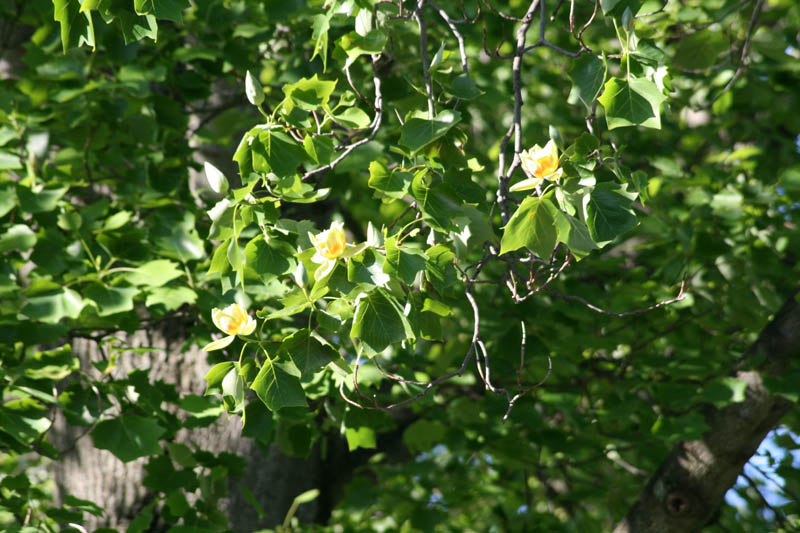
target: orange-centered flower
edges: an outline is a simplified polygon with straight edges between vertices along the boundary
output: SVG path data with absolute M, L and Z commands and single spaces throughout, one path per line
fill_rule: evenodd
M 247 312 L 244 308 L 237 304 L 232 304 L 221 310 L 216 308 L 212 309 L 212 319 L 215 325 L 221 330 L 230 336 L 241 335 L 250 335 L 254 330 L 256 326 L 256 321 Z
M 317 263 L 321 263 L 339 258 L 344 254 L 346 247 L 346 236 L 341 222 L 333 222 L 330 228 L 316 235 L 310 235 L 311 241 L 315 248 L 316 254 L 312 260 Z
M 543 149 L 537 145 L 528 150 L 523 151 L 520 155 L 522 166 L 529 178 L 522 181 L 509 188 L 512 192 L 536 188 L 546 180 L 551 181 L 557 181 L 563 175 L 563 169 L 559 168 L 559 160 L 557 148 L 553 140 L 550 140 Z

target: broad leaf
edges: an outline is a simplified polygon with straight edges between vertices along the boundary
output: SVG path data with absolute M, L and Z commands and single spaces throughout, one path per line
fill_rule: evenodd
M 327 81 L 319 80 L 316 74 L 310 78 L 303 78 L 294 83 L 284 85 L 283 90 L 286 100 L 290 101 L 296 106 L 306 111 L 314 111 L 318 109 L 327 107 L 329 99 L 336 86 L 336 81 Z
M 378 289 L 367 295 L 363 293 L 359 297 L 356 311 L 350 333 L 351 338 L 359 338 L 366 349 L 369 356 L 381 352 L 393 343 L 415 338 L 409 322 L 398 303 L 393 297 Z
M 614 239 L 618 236 L 636 226 L 637 220 L 635 215 L 631 208 L 631 199 L 622 191 L 620 186 L 612 183 L 600 183 L 588 194 L 584 198 L 583 202 L 586 221 L 591 237 L 598 245 L 602 246 Z
M 605 61 L 592 54 L 584 54 L 574 62 L 569 72 L 569 76 L 573 84 L 572 92 L 585 104 L 590 107 L 597 96 L 605 81 L 605 77 L 607 72 L 607 66 Z
M 24 251 L 33 248 L 37 239 L 35 234 L 28 226 L 21 224 L 17 224 L 10 227 L 4 234 L 0 235 L 0 253 L 11 251 Z
M 307 329 L 302 329 L 285 338 L 278 351 L 278 356 L 282 358 L 291 358 L 304 377 L 310 376 L 331 362 L 341 358 L 338 352 L 327 342 L 309 333 Z
M 452 127 L 460 121 L 461 117 L 460 113 L 456 111 L 445 110 L 440 113 L 432 120 L 417 118 L 408 119 L 403 126 L 401 132 L 400 143 L 408 148 L 412 155 L 416 153 L 427 145 L 446 134 Z
M 127 278 L 129 282 L 137 286 L 158 287 L 162 286 L 172 280 L 185 275 L 183 271 L 178 269 L 179 265 L 172 261 L 162 259 L 150 261 L 138 267 L 135 272 L 128 274 Z
M 400 199 L 407 195 L 409 190 L 413 175 L 407 172 L 397 169 L 390 171 L 379 161 L 372 161 L 369 166 L 369 170 L 370 176 L 368 182 L 369 186 L 392 198 Z
M 505 228 L 501 242 L 501 254 L 513 251 L 523 247 L 527 248 L 544 260 L 549 260 L 555 247 L 557 235 L 555 225 L 555 219 L 556 207 L 546 198 L 526 197 L 512 216 Z
M 413 283 L 418 273 L 425 270 L 427 258 L 424 253 L 419 250 L 407 247 L 398 247 L 395 236 L 385 240 L 386 258 L 383 267 L 384 273 L 395 275 L 408 285 Z
M 720 55 L 729 49 L 730 45 L 729 39 L 724 36 L 722 32 L 704 29 L 684 37 L 678 44 L 675 52 L 674 63 L 678 68 L 693 70 L 702 70 L 711 67 L 725 59 Z
M 558 241 L 566 244 L 569 249 L 578 261 L 586 256 L 593 250 L 600 248 L 592 239 L 587 226 L 584 222 L 564 212 L 558 211 L 555 218 L 557 237 Z
M 654 83 L 646 79 L 632 78 L 628 80 L 617 78 L 612 78 L 606 83 L 604 92 L 598 99 L 605 109 L 606 118 L 609 129 L 613 129 L 627 126 L 642 126 L 657 129 L 661 129 L 660 110 L 661 104 L 666 98 Z
M 300 407 L 306 405 L 306 399 L 299 378 L 300 372 L 290 363 L 281 363 L 266 359 L 258 374 L 250 387 L 271 411 L 275 412 L 285 407 Z
M 108 450 L 123 462 L 129 462 L 140 457 L 157 454 L 161 451 L 158 440 L 167 431 L 153 419 L 136 415 L 128 414 L 113 419 L 101 421 L 90 433 L 96 448 Z
M 22 312 L 31 319 L 38 320 L 48 323 L 57 323 L 63 318 L 77 318 L 84 306 L 84 302 L 80 295 L 72 289 L 65 288 L 55 292 L 36 296 L 29 298 L 27 303 Z
M 84 291 L 84 295 L 87 300 L 95 304 L 99 316 L 107 316 L 118 313 L 130 311 L 134 308 L 133 299 L 139 292 L 138 288 L 123 288 L 111 287 L 98 283 L 93 283 Z

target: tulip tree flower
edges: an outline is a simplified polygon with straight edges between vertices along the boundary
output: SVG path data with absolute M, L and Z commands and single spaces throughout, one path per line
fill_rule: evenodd
M 550 181 L 558 181 L 563 173 L 563 169 L 559 168 L 559 160 L 557 148 L 552 138 L 543 149 L 537 145 L 528 150 L 523 151 L 520 155 L 523 168 L 529 177 L 509 188 L 510 192 L 527 190 L 535 188 L 542 184 L 545 180 Z
M 338 258 L 348 258 L 362 251 L 366 246 L 365 244 L 354 246 L 347 243 L 345 234 L 342 222 L 332 222 L 330 228 L 321 232 L 316 235 L 309 233 L 309 237 L 315 249 L 315 255 L 311 258 L 312 262 L 322 265 L 315 272 L 315 280 L 319 281 L 329 274 L 335 266 Z
M 211 351 L 224 348 L 233 342 L 234 338 L 238 335 L 248 335 L 252 334 L 256 326 L 256 321 L 247 312 L 243 307 L 238 304 L 232 304 L 221 310 L 215 307 L 212 311 L 212 319 L 215 325 L 229 336 L 217 340 L 210 343 L 203 348 L 204 351 Z

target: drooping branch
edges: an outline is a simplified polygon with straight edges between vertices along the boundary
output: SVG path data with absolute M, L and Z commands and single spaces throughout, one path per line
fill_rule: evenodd
M 749 458 L 754 454 L 761 442 L 793 405 L 788 399 L 770 393 L 764 383 L 764 377 L 780 375 L 787 367 L 791 358 L 800 354 L 800 306 L 793 295 L 762 332 L 735 369 L 735 376 L 747 384 L 744 401 L 730 404 L 723 408 L 710 410 L 705 419 L 709 429 L 702 439 L 678 443 L 650 480 L 624 519 L 616 527 L 613 533 L 684 533 L 688 531 L 698 531 L 707 524 L 722 503 L 726 492 L 735 482 Z M 748 369 L 748 365 L 757 365 L 756 369 Z

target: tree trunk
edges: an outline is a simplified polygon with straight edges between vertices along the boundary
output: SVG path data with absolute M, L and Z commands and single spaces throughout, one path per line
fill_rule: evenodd
M 240 417 L 222 417 L 212 426 L 178 432 L 178 440 L 211 452 L 230 452 L 242 455 L 248 464 L 242 478 L 229 480 L 229 498 L 223 502 L 220 510 L 228 515 L 231 528 L 236 531 L 255 531 L 281 523 L 294 497 L 316 485 L 321 463 L 316 451 L 307 459 L 284 456 L 274 445 L 264 457 L 256 441 L 242 436 Z M 86 428 L 68 425 L 62 416 L 58 416 L 52 431 L 53 442 L 59 449 L 68 450 L 60 461 L 52 463 L 60 501 L 67 494 L 96 502 L 106 511 L 103 519 L 88 516 L 84 526 L 89 530 L 99 527 L 125 528 L 155 496 L 143 485 L 145 457 L 125 464 L 107 451 L 95 448 L 89 435 L 84 435 Z M 174 384 L 179 394 L 203 394 L 205 383 L 204 377 L 210 366 L 206 361 L 206 354 L 195 349 L 180 351 L 186 334 L 173 324 L 166 329 L 140 332 L 124 337 L 129 347 L 152 347 L 156 350 L 147 354 L 128 353 L 121 356 L 111 377 L 121 379 L 135 368 L 147 369 L 151 382 L 158 380 Z M 82 372 L 97 373 L 90 362 L 101 360 L 102 356 L 94 342 L 83 339 L 73 339 L 73 349 L 81 358 Z M 252 505 L 244 500 L 239 485 L 247 487 L 255 496 L 266 515 L 260 520 Z M 316 503 L 301 505 L 299 516 L 309 521 L 316 512 Z
M 735 376 L 747 383 L 745 400 L 719 409 L 711 408 L 705 418 L 710 428 L 701 440 L 678 443 L 650 480 L 625 518 L 616 527 L 613 533 L 685 533 L 698 531 L 708 524 L 722 503 L 726 493 L 734 484 L 745 464 L 756 451 L 760 443 L 794 404 L 781 396 L 770 394 L 763 381 L 764 377 L 777 376 L 786 369 L 792 357 L 800 356 L 800 306 L 793 295 L 764 330 L 737 367 Z M 739 370 L 746 366 L 757 367 L 752 370 Z

